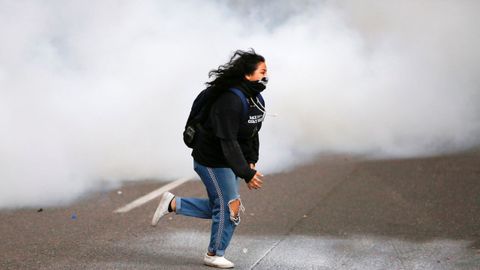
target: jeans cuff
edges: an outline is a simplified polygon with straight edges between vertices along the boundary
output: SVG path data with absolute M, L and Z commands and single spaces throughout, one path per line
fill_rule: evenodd
M 210 247 L 208 247 L 208 251 L 209 253 L 213 253 L 217 256 L 224 256 L 225 252 L 225 250 L 216 250 L 216 251 Z
M 225 250 L 216 250 L 215 252 L 216 256 L 224 256 L 225 252 Z
M 181 198 L 177 196 L 175 196 L 175 204 L 176 202 L 175 210 L 175 214 L 181 213 Z

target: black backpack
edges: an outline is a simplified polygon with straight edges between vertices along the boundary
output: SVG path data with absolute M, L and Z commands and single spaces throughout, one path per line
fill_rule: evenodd
M 202 125 L 208 117 L 210 109 L 216 99 L 220 93 L 212 88 L 207 88 L 199 93 L 195 99 L 192 106 L 183 134 L 183 138 L 184 142 L 189 148 L 193 148 L 195 144 L 198 133 L 204 131 Z M 243 105 L 243 110 L 244 118 L 246 118 L 248 113 L 248 103 L 247 98 L 244 93 L 240 90 L 236 88 L 231 88 L 228 90 L 240 97 Z M 258 93 L 257 97 L 260 101 L 263 107 L 264 105 L 264 101 L 262 96 Z

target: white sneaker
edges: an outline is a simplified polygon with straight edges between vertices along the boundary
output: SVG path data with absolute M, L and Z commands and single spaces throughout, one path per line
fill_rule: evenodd
M 171 193 L 167 191 L 168 192 L 163 193 L 160 199 L 160 200 L 159 204 L 153 216 L 152 221 L 152 226 L 156 226 L 161 218 L 165 215 L 169 213 L 168 209 L 170 203 L 175 196 Z
M 204 257 L 204 263 L 209 266 L 220 268 L 233 268 L 234 266 L 234 264 L 233 263 L 222 256 L 215 256 L 217 255 L 211 256 L 207 254 Z

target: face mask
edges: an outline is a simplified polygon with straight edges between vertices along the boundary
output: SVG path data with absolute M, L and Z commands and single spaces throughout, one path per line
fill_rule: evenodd
M 263 84 L 266 88 L 266 86 L 267 84 L 269 79 L 267 78 L 269 77 L 264 77 L 260 80 L 256 82 Z
M 266 83 L 265 80 L 261 79 L 263 80 L 253 81 L 248 81 L 246 82 L 249 88 L 255 92 L 255 93 L 259 93 L 263 91 L 266 87 Z
M 261 92 L 266 88 L 268 81 L 268 77 L 264 77 L 260 80 L 254 81 L 250 81 L 249 84 L 250 88 L 254 89 L 257 92 Z

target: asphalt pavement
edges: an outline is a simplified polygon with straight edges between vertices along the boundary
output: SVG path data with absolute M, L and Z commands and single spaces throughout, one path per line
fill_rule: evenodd
M 320 157 L 311 163 L 283 173 L 267 175 L 263 189 L 252 191 L 242 184 L 241 195 L 246 211 L 225 256 L 236 264 L 237 269 L 480 269 L 480 150 L 460 154 L 410 159 L 368 160 L 359 157 L 339 156 Z M 171 214 L 162 219 L 156 227 L 150 227 L 150 220 L 159 200 L 151 201 L 128 212 L 119 214 L 112 211 L 162 186 L 165 182 L 144 181 L 128 183 L 118 189 L 92 194 L 67 207 L 6 210 L 0 211 L 0 269 L 213 269 L 201 263 L 209 241 L 210 221 Z M 181 185 L 171 191 L 179 196 L 194 197 L 206 197 L 201 181 L 193 180 Z

